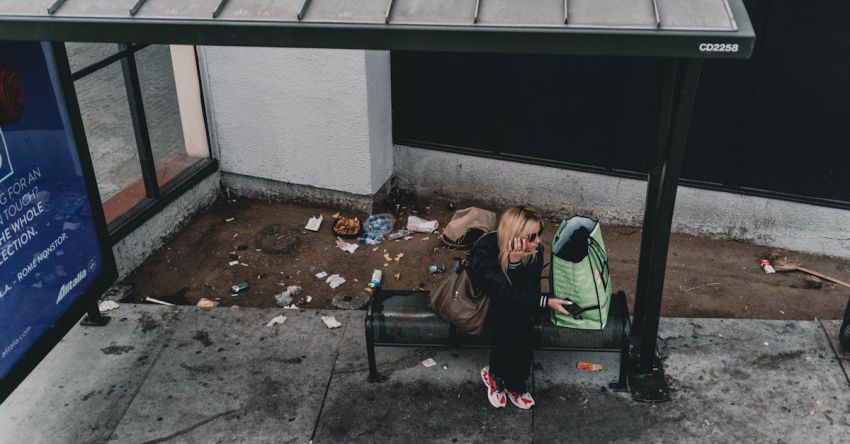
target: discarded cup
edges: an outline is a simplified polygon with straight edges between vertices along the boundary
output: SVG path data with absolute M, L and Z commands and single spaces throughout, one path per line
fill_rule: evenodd
M 374 269 L 371 278 L 369 286 L 374 289 L 380 287 L 382 279 L 382 270 L 378 269 Z

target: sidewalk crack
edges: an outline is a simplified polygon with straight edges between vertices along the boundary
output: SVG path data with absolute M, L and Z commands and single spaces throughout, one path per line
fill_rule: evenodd
M 345 324 L 338 343 L 336 347 L 335 353 L 331 370 L 326 386 L 318 413 L 317 414 L 313 429 L 310 438 L 310 443 L 312 443 L 316 435 L 327 396 L 333 377 L 336 371 L 336 367 L 343 341 L 345 340 L 347 328 L 351 322 L 351 318 L 348 318 Z
M 235 409 L 227 411 L 209 417 L 190 426 L 164 437 L 143 442 L 142 444 L 155 444 L 165 442 L 187 433 L 210 422 L 223 416 L 230 416 L 239 411 L 239 409 Z
M 850 377 L 841 362 L 843 358 L 833 345 L 832 340 L 823 323 L 819 318 L 817 321 L 822 330 L 826 337 L 827 342 L 831 349 L 838 362 L 838 364 L 844 374 L 847 381 L 850 386 Z

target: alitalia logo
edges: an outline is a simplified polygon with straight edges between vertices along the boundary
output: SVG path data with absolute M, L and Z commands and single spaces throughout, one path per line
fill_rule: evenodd
M 57 304 L 87 276 L 87 269 L 82 269 L 76 276 L 74 279 L 68 282 L 61 286 L 56 303 Z

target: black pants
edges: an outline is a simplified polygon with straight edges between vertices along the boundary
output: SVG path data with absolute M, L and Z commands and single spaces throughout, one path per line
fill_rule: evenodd
M 514 307 L 509 304 L 496 304 L 494 300 L 490 307 L 489 320 L 492 333 L 492 348 L 489 361 L 491 373 L 498 379 L 504 379 L 507 389 L 522 393 L 526 388 L 525 384 L 530 374 L 533 356 L 533 316 L 528 313 L 526 307 Z

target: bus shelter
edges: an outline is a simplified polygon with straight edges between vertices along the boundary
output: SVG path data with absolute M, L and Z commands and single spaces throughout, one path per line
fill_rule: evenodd
M 664 64 L 655 148 L 645 155 L 650 162 L 631 337 L 628 382 L 634 399 L 652 402 L 666 399 L 668 395 L 656 347 L 671 224 L 690 118 L 704 59 L 746 59 L 752 55 L 755 35 L 742 0 L 282 0 L 29 0 L 0 0 L 0 42 L 50 42 L 68 115 L 69 131 L 78 148 L 86 144 L 63 41 L 92 42 L 285 47 L 571 55 L 631 56 L 661 58 Z M 94 222 L 92 235 L 105 266 L 89 265 L 94 276 L 78 275 L 77 284 L 60 288 L 72 303 L 61 312 L 41 321 L 43 325 L 0 372 L 3 381 L 2 400 L 66 333 L 86 309 L 90 320 L 97 320 L 96 299 L 116 277 L 98 199 L 94 197 L 88 203 Z M 80 159 L 89 196 L 98 196 L 90 160 Z

